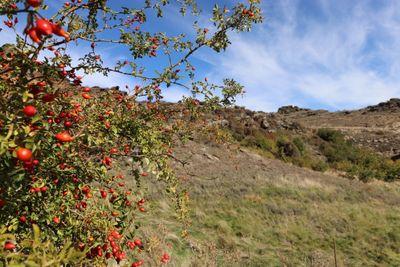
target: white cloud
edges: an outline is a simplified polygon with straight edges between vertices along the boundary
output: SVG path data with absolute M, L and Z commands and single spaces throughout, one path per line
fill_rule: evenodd
M 399 3 L 392 2 L 378 9 L 371 7 L 367 1 L 352 4 L 346 1 L 319 1 L 321 19 L 308 18 L 308 14 L 299 11 L 299 1 L 274 2 L 267 8 L 266 23 L 251 34 L 234 35 L 233 44 L 226 53 L 217 57 L 208 56 L 207 62 L 214 65 L 209 75 L 215 79 L 226 76 L 235 78 L 244 84 L 248 93 L 240 103 L 252 108 L 267 110 L 273 110 L 282 105 L 292 104 L 322 106 L 331 109 L 354 108 L 386 100 L 391 97 L 400 96 L 399 62 L 400 26 Z
M 15 33 L 10 29 L 6 27 L 2 27 L 2 30 L 0 32 L 0 45 L 7 43 L 14 43 L 15 41 Z
M 182 87 L 175 86 L 171 86 L 171 87 L 163 89 L 163 93 L 164 99 L 162 100 L 169 102 L 176 102 L 182 99 L 184 95 L 185 96 L 190 96 L 190 92 L 184 88 Z

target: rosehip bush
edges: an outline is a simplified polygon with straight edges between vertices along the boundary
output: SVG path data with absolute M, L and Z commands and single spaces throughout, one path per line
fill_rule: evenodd
M 145 264 L 142 252 L 146 251 L 146 240 L 139 236 L 136 228 L 138 214 L 144 216 L 147 212 L 146 192 L 140 187 L 140 180 L 154 178 L 161 183 L 176 204 L 178 218 L 185 219 L 187 195 L 176 180 L 169 166 L 170 160 L 174 160 L 172 149 L 174 142 L 186 135 L 181 116 L 176 116 L 177 110 L 161 102 L 163 90 L 171 85 L 182 86 L 192 92 L 192 97 L 184 98 L 178 110 L 186 118 L 194 118 L 199 110 L 233 103 L 236 95 L 242 92 L 242 86 L 227 78 L 222 86 L 210 84 L 206 79 L 196 80 L 195 68 L 190 62 L 190 56 L 203 47 L 208 47 L 220 53 L 230 44 L 228 36 L 230 31 L 249 31 L 252 25 L 262 20 L 257 0 L 240 3 L 229 9 L 215 6 L 212 13 L 213 30 L 205 29 L 195 24 L 196 34 L 193 42 L 184 35 L 169 36 L 165 33 L 154 33 L 145 30 L 150 17 L 161 21 L 164 8 L 170 1 L 137 1 L 130 7 L 116 7 L 105 0 L 70 0 L 49 9 L 45 0 L 5 0 L 0 3 L 0 14 L 5 27 L 13 29 L 16 36 L 16 44 L 1 47 L 0 56 L 0 258 L 4 264 L 24 264 L 32 266 L 82 265 L 101 266 L 111 261 L 124 265 L 138 266 Z M 106 75 L 112 72 L 135 77 L 139 85 L 127 86 L 127 92 L 116 90 L 101 91 L 81 86 L 84 76 L 97 72 Z M 116 49 L 127 48 L 132 59 L 109 66 L 105 65 L 96 49 L 98 43 L 107 43 Z M 138 63 L 157 57 L 170 59 L 153 76 Z M 184 17 L 189 9 L 194 16 L 199 14 L 197 5 L 191 0 L 173 2 L 179 6 Z M 71 45 L 90 46 L 90 52 L 79 59 L 69 57 L 69 49 Z M 166 265 L 174 257 L 164 250 L 153 263 Z M 120 170 L 128 167 L 136 186 L 128 186 Z M 22 29 L 19 21 L 23 21 Z

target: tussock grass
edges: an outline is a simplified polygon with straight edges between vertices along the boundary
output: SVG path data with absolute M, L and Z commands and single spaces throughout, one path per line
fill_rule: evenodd
M 152 208 L 152 219 L 143 223 L 141 231 L 150 236 L 156 236 L 173 246 L 168 251 L 172 256 L 171 266 L 334 266 L 334 245 L 339 266 L 400 266 L 400 186 L 399 182 L 387 183 L 380 181 L 374 181 L 367 183 L 312 171 L 284 163 L 279 160 L 267 159 L 248 150 L 229 150 L 224 147 L 204 145 L 192 142 L 176 152 L 178 156 L 191 154 L 195 155 L 188 168 L 191 174 L 186 183 L 191 199 L 190 224 L 187 237 L 180 236 L 183 226 L 174 220 L 173 204 L 164 202 L 156 203 Z M 149 232 L 158 224 L 163 225 L 165 231 Z M 160 192 L 152 192 L 152 199 L 159 199 Z M 211 161 L 204 153 L 215 156 L 218 160 Z M 183 170 L 177 167 L 178 175 L 182 174 Z
M 170 239 L 174 244 L 175 266 L 334 266 L 334 242 L 336 247 L 339 266 L 400 266 L 400 207 L 392 205 L 399 200 L 394 190 L 387 191 L 384 198 L 374 197 L 385 190 L 378 185 L 379 190 L 371 194 L 358 190 L 332 185 L 326 188 L 310 183 L 306 187 L 304 183 L 299 185 L 286 183 L 278 182 L 269 182 L 261 186 L 254 183 L 250 189 L 251 194 L 230 194 L 229 184 L 224 183 L 224 187 L 207 187 L 208 194 L 194 194 L 191 204 L 192 208 L 192 223 L 189 229 L 190 236 L 183 241 L 178 238 Z M 161 212 L 157 217 L 173 230 L 178 230 L 180 225 L 171 225 L 166 214 Z M 189 247 L 195 243 L 195 251 Z

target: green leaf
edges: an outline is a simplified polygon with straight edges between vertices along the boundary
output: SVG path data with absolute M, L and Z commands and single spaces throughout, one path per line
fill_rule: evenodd
M 33 234 L 34 244 L 39 244 L 40 242 L 40 230 L 38 226 L 39 225 L 34 224 L 32 225 L 33 229 Z
M 35 262 L 28 260 L 29 261 L 25 261 L 26 266 L 31 267 L 40 267 L 40 265 Z

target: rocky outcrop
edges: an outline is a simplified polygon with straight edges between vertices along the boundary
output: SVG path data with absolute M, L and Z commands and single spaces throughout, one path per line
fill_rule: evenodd
M 379 105 L 368 106 L 366 109 L 366 110 L 371 112 L 394 111 L 399 111 L 400 109 L 400 99 L 398 98 L 393 98 L 388 101 L 377 104 Z
M 283 106 L 279 108 L 277 112 L 280 114 L 288 114 L 296 112 L 305 111 L 309 111 L 310 109 L 301 108 L 297 106 L 289 105 L 287 106 Z

